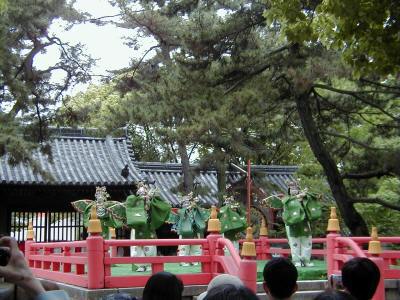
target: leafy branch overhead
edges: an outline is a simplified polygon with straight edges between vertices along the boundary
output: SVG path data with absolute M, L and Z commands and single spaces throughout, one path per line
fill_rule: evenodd
M 38 172 L 31 155 L 31 150 L 35 147 L 34 143 L 43 142 L 48 136 L 47 126 L 52 122 L 53 113 L 52 108 L 62 99 L 63 95 L 68 88 L 80 82 L 87 82 L 91 77 L 89 71 L 94 62 L 84 51 L 81 44 L 73 45 L 64 42 L 50 32 L 49 27 L 58 19 L 63 19 L 67 22 L 81 20 L 84 16 L 75 11 L 67 1 L 30 1 L 2 1 L 2 14 L 0 20 L 0 113 L 3 128 L 22 127 L 18 129 L 10 129 L 13 135 L 11 135 L 9 130 L 2 130 L 0 134 L 1 146 L 4 150 L 11 153 L 9 161 L 13 163 L 22 162 L 32 166 L 34 170 Z M 59 55 L 58 59 L 54 64 L 39 68 L 38 60 L 49 51 L 53 51 L 57 48 Z M 56 80 L 52 77 L 56 72 L 60 79 Z

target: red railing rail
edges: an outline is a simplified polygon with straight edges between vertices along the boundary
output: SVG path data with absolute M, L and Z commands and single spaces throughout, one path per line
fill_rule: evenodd
M 284 238 L 270 238 L 265 236 L 261 236 L 260 238 L 254 240 L 256 247 L 257 260 L 266 260 L 270 259 L 274 255 L 278 255 L 286 257 L 289 257 L 290 253 L 290 249 L 288 246 L 288 239 Z M 322 257 L 326 257 L 326 251 L 325 246 L 326 242 L 326 238 L 313 238 L 312 241 L 313 245 L 319 244 L 321 246 L 317 249 L 312 248 L 312 256 Z M 243 244 L 244 240 L 239 240 L 239 244 Z M 282 248 L 277 246 L 282 245 Z

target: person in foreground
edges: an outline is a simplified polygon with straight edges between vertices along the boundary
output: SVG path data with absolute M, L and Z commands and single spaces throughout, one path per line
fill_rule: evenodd
M 206 291 L 200 294 L 197 298 L 197 300 L 205 300 L 209 292 L 210 291 L 215 288 L 220 286 L 227 285 L 231 285 L 236 287 L 237 288 L 243 287 L 244 285 L 242 281 L 239 278 L 229 274 L 220 274 L 212 279 L 209 283 Z
M 297 284 L 298 273 L 296 268 L 291 261 L 282 257 L 274 258 L 267 262 L 264 268 L 263 272 L 263 276 L 264 280 L 263 285 L 265 291 L 267 295 L 270 300 L 278 300 L 291 299 L 292 295 L 296 292 L 298 287 Z
M 182 299 L 182 294 L 184 287 L 182 281 L 178 277 L 171 273 L 167 272 L 158 272 L 150 277 L 147 282 L 143 291 L 143 295 L 142 300 L 178 300 Z
M 5 236 L 5 237 L 0 238 L 0 247 L 9 253 L 9 258 L 7 264 L 4 266 L 0 266 L 0 277 L 4 277 L 5 281 L 16 284 L 23 289 L 28 295 L 30 297 L 35 300 L 46 300 L 50 299 L 55 300 L 69 300 L 68 294 L 65 291 L 61 290 L 46 291 L 38 279 L 37 279 L 29 268 L 23 254 L 19 249 L 16 240 L 13 238 Z
M 368 300 L 372 298 L 375 292 L 380 280 L 380 273 L 379 269 L 374 262 L 367 258 L 357 257 L 348 261 L 343 265 L 342 270 L 342 280 L 344 288 L 357 300 Z
M 171 273 L 167 272 L 158 272 L 150 277 L 147 282 L 144 288 L 143 293 L 143 297 L 141 298 L 134 297 L 127 293 L 116 293 L 108 295 L 103 300 L 159 300 L 181 300 L 184 287 L 182 281 L 178 277 Z
M 222 284 L 224 285 L 219 285 L 209 290 L 203 300 L 258 300 L 258 298 L 254 292 L 248 288 L 244 286 L 237 286 L 230 284 Z

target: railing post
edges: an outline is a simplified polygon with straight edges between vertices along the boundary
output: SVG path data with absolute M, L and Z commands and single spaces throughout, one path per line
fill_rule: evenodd
M 270 245 L 268 235 L 268 230 L 266 224 L 265 218 L 263 216 L 262 218 L 262 222 L 260 230 L 259 236 L 261 251 L 260 259 L 263 260 L 271 259 L 272 257 L 270 251 Z
M 110 239 L 116 239 L 116 233 L 115 228 L 111 227 L 109 227 L 109 233 Z M 110 247 L 111 249 L 111 257 L 117 257 L 117 246 L 112 246 Z
M 88 231 L 89 235 L 86 240 L 87 245 L 88 265 L 87 274 L 88 272 L 88 289 L 97 289 L 104 288 L 104 278 L 105 274 L 104 265 L 104 241 L 101 235 L 102 230 L 100 221 L 97 217 L 97 213 L 95 205 L 93 205 L 91 211 L 91 218 L 89 221 Z
M 369 258 L 376 264 L 379 269 L 380 273 L 380 280 L 375 293 L 372 299 L 373 300 L 385 300 L 385 292 L 384 273 L 384 261 L 382 257 L 377 256 L 373 256 Z
M 209 254 L 211 258 L 211 269 L 210 271 L 212 275 L 213 278 L 216 273 L 217 273 L 217 266 L 215 262 L 214 263 L 214 258 L 217 254 L 217 249 L 216 244 L 218 239 L 222 237 L 220 233 L 221 229 L 221 224 L 218 218 L 217 219 L 217 214 L 216 207 L 212 205 L 210 218 L 208 222 L 208 226 L 207 230 L 210 234 L 207 236 L 208 244 L 208 248 Z
M 27 234 L 25 244 L 25 258 L 27 262 L 29 267 L 34 267 L 34 262 L 30 259 L 31 251 L 31 244 L 34 243 L 34 233 L 32 221 L 29 221 L 28 226 Z
M 340 231 L 339 220 L 338 220 L 335 207 L 331 207 L 330 218 L 328 222 L 328 226 L 327 229 L 328 233 L 326 239 L 326 255 L 327 275 L 328 277 L 334 273 L 335 268 L 334 255 L 336 252 L 336 238 L 341 235 L 339 233 Z
M 372 227 L 371 237 L 371 241 L 369 243 L 368 252 L 371 256 L 370 259 L 376 264 L 379 269 L 380 273 L 380 280 L 377 287 L 376 291 L 372 299 L 373 300 L 385 300 L 385 284 L 384 280 L 385 275 L 384 271 L 385 269 L 385 265 L 384 260 L 380 255 L 382 252 L 381 246 L 380 242 L 378 238 L 377 228 L 376 227 Z
M 257 291 L 257 263 L 255 259 L 256 257 L 256 253 L 255 244 L 253 240 L 252 227 L 247 227 L 246 240 L 243 244 L 241 254 L 243 259 L 240 261 L 239 274 L 239 279 L 249 288 L 255 292 Z

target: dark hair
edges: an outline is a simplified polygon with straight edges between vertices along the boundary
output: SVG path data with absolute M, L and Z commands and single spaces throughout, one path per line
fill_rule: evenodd
M 358 300 L 366 300 L 372 298 L 379 283 L 380 279 L 380 273 L 379 269 L 374 262 L 367 258 L 356 257 L 348 261 L 343 265 L 342 270 L 342 279 L 343 285 L 347 290 L 350 294 Z
M 224 284 L 215 287 L 211 289 L 207 292 L 207 294 L 203 300 L 258 300 L 258 298 L 254 292 L 248 288 L 244 286 L 236 287 L 235 285 L 229 284 Z
M 285 258 L 280 257 L 271 259 L 265 266 L 263 271 L 263 275 L 264 281 L 272 297 L 280 299 L 289 298 L 295 291 L 298 274 L 296 267 L 291 263 L 291 261 Z
M 182 281 L 173 274 L 166 272 L 160 272 L 151 276 L 148 280 L 144 288 L 143 292 L 143 296 L 142 300 L 182 300 L 183 285 Z
M 355 298 L 350 295 L 350 294 L 343 291 L 336 290 L 332 289 L 328 289 L 315 297 L 314 300 L 355 300 Z

